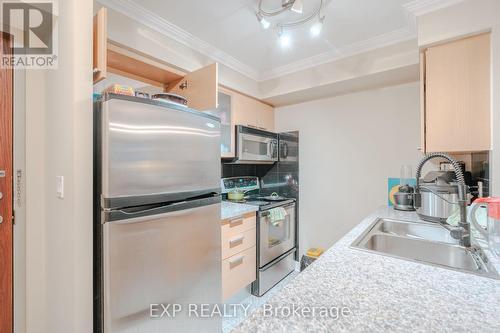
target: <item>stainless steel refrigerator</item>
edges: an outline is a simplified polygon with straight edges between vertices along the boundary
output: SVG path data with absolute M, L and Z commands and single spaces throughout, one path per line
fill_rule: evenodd
M 220 122 L 218 118 L 185 107 L 147 99 L 106 93 L 94 103 L 95 146 L 94 253 L 94 332 L 221 332 L 221 319 L 188 317 L 187 304 L 221 303 L 220 200 Z M 157 318 L 163 308 L 178 303 L 183 309 L 173 317 Z

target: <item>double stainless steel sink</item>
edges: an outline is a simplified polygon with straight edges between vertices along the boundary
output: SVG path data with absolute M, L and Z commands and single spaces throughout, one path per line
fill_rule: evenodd
M 480 248 L 475 247 L 467 248 L 459 245 L 457 240 L 452 238 L 449 231 L 438 224 L 416 221 L 408 221 L 379 218 L 373 223 L 352 243 L 352 247 L 372 252 L 423 263 L 494 278 L 500 277 Z

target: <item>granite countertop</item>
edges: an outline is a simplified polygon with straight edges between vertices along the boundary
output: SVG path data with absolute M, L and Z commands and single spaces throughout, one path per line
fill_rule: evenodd
M 237 217 L 250 212 L 254 212 L 258 210 L 258 207 L 256 206 L 245 204 L 236 203 L 225 201 L 223 200 L 221 204 L 221 219 L 225 219 Z
M 500 332 L 500 280 L 493 279 L 377 254 L 351 248 L 351 243 L 379 217 L 416 220 L 416 213 L 398 212 L 384 206 L 371 214 L 274 296 L 262 307 L 256 311 L 232 332 L 432 332 Z M 312 317 L 309 312 L 300 312 L 304 309 L 316 311 L 316 316 Z M 323 306 L 330 310 L 328 315 L 321 311 Z M 291 314 L 296 308 L 300 311 Z

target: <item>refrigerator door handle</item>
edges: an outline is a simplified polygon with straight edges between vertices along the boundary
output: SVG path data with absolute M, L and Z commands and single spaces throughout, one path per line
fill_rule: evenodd
M 115 211 L 121 213 L 130 217 L 132 217 L 136 215 L 148 214 L 149 215 L 153 214 L 157 211 L 163 211 L 166 207 L 170 207 L 174 208 L 178 205 L 183 205 L 187 203 L 187 201 L 181 201 L 183 202 L 178 202 L 147 209 L 131 212 L 123 209 L 119 209 Z
M 130 209 L 111 210 L 103 211 L 103 223 L 112 222 L 118 222 L 125 220 L 129 223 L 141 222 L 144 218 L 148 218 L 152 215 L 157 215 L 171 213 L 188 209 L 206 206 L 219 203 L 221 202 L 221 198 L 219 194 L 216 196 L 208 197 L 194 200 L 190 200 L 168 204 L 166 205 L 135 211 Z

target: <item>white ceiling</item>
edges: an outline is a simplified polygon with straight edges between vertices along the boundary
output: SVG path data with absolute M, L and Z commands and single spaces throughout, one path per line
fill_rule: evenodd
M 161 26 L 160 31 L 169 33 L 178 40 L 182 38 L 185 44 L 201 50 L 218 61 L 258 81 L 269 79 L 357 53 L 415 38 L 415 25 L 412 10 L 421 8 L 423 4 L 448 2 L 440 0 L 325 0 L 324 13 L 326 17 L 322 34 L 316 38 L 310 38 L 308 26 L 290 31 L 292 42 L 289 48 L 284 49 L 278 44 L 276 29 L 264 30 L 255 17 L 258 0 L 99 0 L 131 15 Z M 320 0 L 304 0 L 304 11 L 310 10 Z M 280 6 L 281 0 L 263 0 L 266 7 Z

